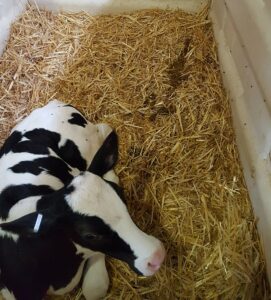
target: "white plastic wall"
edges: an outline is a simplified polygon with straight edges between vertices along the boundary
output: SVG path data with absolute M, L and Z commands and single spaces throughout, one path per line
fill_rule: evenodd
M 209 0 L 30 0 L 31 2 L 35 2 L 39 8 L 44 8 L 48 10 L 57 11 L 61 10 L 70 11 L 76 11 L 85 10 L 93 15 L 102 14 L 113 14 L 118 13 L 129 12 L 141 9 L 159 8 L 163 9 L 168 8 L 174 9 L 178 8 L 182 9 L 186 11 L 193 12 L 197 11 Z
M 4 50 L 10 33 L 10 27 L 13 21 L 15 21 L 18 15 L 20 15 L 23 11 L 25 7 L 26 3 L 27 0 L 0 0 L 0 57 Z
M 233 118 L 239 151 L 246 181 L 254 209 L 255 214 L 258 219 L 258 228 L 261 238 L 267 262 L 268 277 L 271 279 L 271 253 L 270 249 L 271 243 L 271 153 L 271 37 L 270 33 L 271 25 L 271 0 L 214 0 L 211 11 L 211 17 L 213 21 L 216 40 L 218 44 L 219 56 L 225 86 L 230 94 Z

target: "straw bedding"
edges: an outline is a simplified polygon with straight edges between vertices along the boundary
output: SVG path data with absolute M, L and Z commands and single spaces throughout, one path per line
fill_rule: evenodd
M 0 99 L 1 140 L 5 138 L 13 125 L 30 111 L 55 97 L 72 104 L 84 112 L 91 121 L 108 123 L 115 127 L 120 137 L 120 158 L 117 171 L 125 188 L 129 211 L 139 227 L 161 239 L 165 244 L 168 254 L 162 270 L 152 278 L 137 277 L 125 264 L 111 259 L 107 261 L 111 283 L 108 299 L 267 299 L 269 295 L 264 259 L 256 229 L 256 224 L 241 170 L 231 120 L 229 101 L 223 89 L 211 24 L 207 17 L 207 9 L 197 15 L 191 15 L 178 11 L 146 11 L 120 16 L 105 16 L 93 18 L 85 14 L 63 14 L 56 16 L 31 7 L 13 27 L 12 35 L 6 52 L 0 61 L 1 82 Z M 80 298 L 80 291 L 76 291 L 66 299 Z

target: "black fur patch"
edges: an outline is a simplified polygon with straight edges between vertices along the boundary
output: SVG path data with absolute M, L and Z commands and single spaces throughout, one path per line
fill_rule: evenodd
M 44 236 L 36 238 L 20 238 L 18 242 L 14 242 L 12 239 L 0 237 L 0 254 L 1 280 L 8 289 L 13 292 L 14 296 L 18 299 L 40 300 L 44 298 L 49 287 L 52 286 L 56 290 L 65 287 L 75 275 L 79 267 L 83 260 L 81 255 L 76 255 L 76 249 L 72 242 L 59 232 L 56 232 L 48 236 Z
M 73 177 L 69 172 L 72 171 L 70 167 L 62 160 L 60 158 L 54 157 L 45 157 L 43 158 L 39 158 L 32 161 L 23 161 L 17 164 L 10 168 L 14 173 L 30 173 L 35 175 L 39 175 L 44 170 L 49 174 L 56 177 L 65 184 L 71 181 Z
M 79 150 L 76 144 L 70 140 L 67 139 L 66 143 L 60 148 L 59 149 L 57 153 L 59 156 L 60 157 L 71 166 L 80 170 L 81 171 L 85 171 L 87 167 L 87 163 L 85 159 L 83 159 Z
M 6 140 L 1 148 L 0 153 L 0 158 L 5 154 L 6 154 L 12 150 L 15 144 L 16 145 L 22 138 L 22 134 L 20 132 L 16 131 L 14 131 Z
M 28 153 L 40 155 L 49 155 L 49 150 L 47 146 L 45 145 L 37 144 L 34 142 L 30 140 L 31 141 L 23 141 L 16 144 L 11 150 L 15 153 L 27 152 Z
M 58 149 L 58 145 L 60 141 L 61 138 L 59 133 L 53 132 L 42 128 L 39 128 L 32 130 L 25 133 L 24 136 L 30 140 L 35 144 L 41 145 L 45 145 L 55 151 Z
M 61 139 L 60 134 L 40 128 L 25 133 L 24 136 L 29 139 L 35 144 L 44 145 L 51 149 L 62 159 L 72 167 L 77 168 L 81 171 L 85 171 L 87 166 L 86 160 L 82 157 L 77 145 L 72 141 L 68 139 L 63 147 L 59 147 L 59 143 Z
M 38 175 L 44 170 L 40 168 L 40 166 L 35 163 L 35 159 L 34 161 L 23 161 L 17 164 L 12 167 L 8 168 L 13 171 L 11 172 L 18 173 L 30 173 L 34 175 Z
M 99 176 L 102 176 L 107 172 L 113 168 L 116 163 L 118 159 L 118 137 L 115 131 L 112 131 L 107 137 L 100 148 L 99 149 L 96 153 L 88 169 L 89 171 L 90 172 L 95 174 Z
M 20 185 L 12 185 L 7 187 L 1 192 L 0 197 L 0 217 L 3 219 L 7 219 L 9 214 L 9 212 L 13 205 L 14 205 L 21 200 L 27 197 L 33 196 L 37 196 L 46 194 L 54 192 L 54 190 L 50 187 L 46 185 L 41 185 L 37 186 L 30 184 L 24 184 Z
M 72 118 L 67 121 L 71 124 L 74 124 L 79 126 L 84 127 L 87 125 L 87 121 L 86 120 L 81 114 L 77 113 L 73 113 L 71 114 Z

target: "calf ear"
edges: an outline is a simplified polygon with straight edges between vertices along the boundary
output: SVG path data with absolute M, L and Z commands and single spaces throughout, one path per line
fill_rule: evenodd
M 112 131 L 107 137 L 102 145 L 95 155 L 92 161 L 88 170 L 90 172 L 95 174 L 99 176 L 102 176 L 114 167 L 118 159 L 118 139 L 117 135 L 115 131 Z
M 55 224 L 57 220 L 57 217 L 49 213 L 48 210 L 45 210 L 41 212 L 34 212 L 30 214 L 24 216 L 20 218 L 10 222 L 0 224 L 0 228 L 6 231 L 18 234 L 22 236 L 33 236 L 39 234 L 44 234 L 53 229 Z

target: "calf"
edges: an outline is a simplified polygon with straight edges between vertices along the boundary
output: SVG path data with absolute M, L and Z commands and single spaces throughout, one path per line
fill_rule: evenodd
M 147 276 L 154 274 L 159 268 L 165 256 L 165 252 L 161 242 L 138 229 L 129 216 L 117 178 L 112 171 L 118 156 L 118 141 L 116 133 L 107 125 L 92 125 L 77 110 L 58 101 L 54 101 L 42 108 L 36 110 L 16 126 L 0 151 L 0 171 L 2 175 L 0 186 L 0 282 L 3 294 L 15 297 L 17 299 L 42 299 L 47 292 L 60 295 L 70 291 L 78 284 L 83 274 L 83 293 L 87 299 L 97 299 L 105 295 L 108 287 L 108 277 L 104 260 L 104 254 L 122 260 L 138 273 Z

